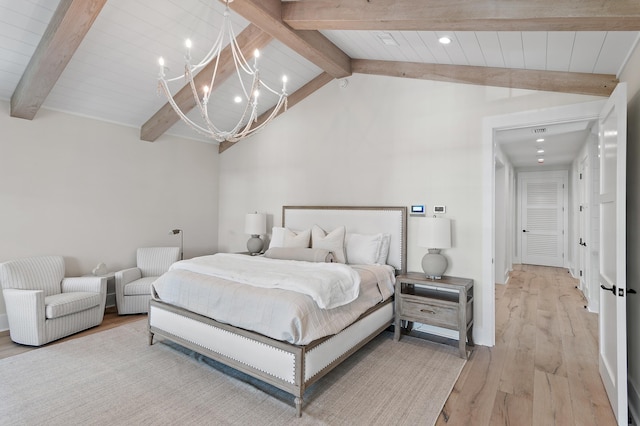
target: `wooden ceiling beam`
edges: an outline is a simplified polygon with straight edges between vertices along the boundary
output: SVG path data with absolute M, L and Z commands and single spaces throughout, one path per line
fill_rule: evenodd
M 353 0 L 316 0 L 282 2 L 282 20 L 295 30 L 389 30 L 470 31 L 640 31 L 640 2 L 636 0 L 537 0 L 473 0 L 464 2 L 447 0 L 377 0 L 373 1 Z
M 230 8 L 278 40 L 335 78 L 345 77 L 351 75 L 350 58 L 322 34 L 316 31 L 298 31 L 294 30 L 282 21 L 281 14 L 282 2 L 278 0 L 236 0 L 230 3 Z
M 61 0 L 23 74 L 11 97 L 11 116 L 32 120 L 52 89 L 105 4 L 107 0 Z
M 441 81 L 457 83 L 525 89 L 591 95 L 608 97 L 619 82 L 614 75 L 530 70 L 469 66 L 433 64 L 355 59 L 351 61 L 353 73 L 358 73 Z
M 287 98 L 287 103 L 289 109 L 334 79 L 332 76 L 325 72 L 324 72 L 303 86 Z M 234 145 L 239 142 L 232 142 L 224 141 L 219 144 L 219 153 L 222 153 Z M 262 123 L 272 112 L 273 108 L 260 115 L 258 118 L 258 124 Z M 279 115 L 285 111 L 281 110 L 278 114 Z
M 180 119 L 168 102 L 141 126 L 140 136 L 141 140 L 152 142 L 156 140 Z M 272 37 L 254 25 L 250 24 L 235 38 L 242 51 L 252 52 L 256 49 L 262 49 L 272 41 Z M 228 45 L 221 52 L 214 86 L 210 88 L 211 93 L 228 78 L 235 74 L 236 70 L 233 59 L 231 49 Z M 173 97 L 176 103 L 185 114 L 193 109 L 196 105 L 190 85 L 186 83 Z M 194 77 L 194 82 L 200 97 L 204 86 L 209 84 L 216 60 L 213 60 Z

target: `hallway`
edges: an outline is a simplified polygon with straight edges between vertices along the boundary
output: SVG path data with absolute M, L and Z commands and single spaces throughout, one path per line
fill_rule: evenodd
M 437 425 L 593 425 L 603 426 L 616 424 L 615 419 L 598 372 L 598 316 L 584 309 L 585 300 L 576 288 L 578 281 L 572 278 L 566 269 L 528 265 L 515 265 L 507 285 L 496 285 L 496 344 L 493 348 L 477 347 L 461 374 L 438 420 Z

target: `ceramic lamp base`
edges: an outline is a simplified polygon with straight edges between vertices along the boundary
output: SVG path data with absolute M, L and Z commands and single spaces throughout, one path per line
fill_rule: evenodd
M 247 246 L 248 252 L 252 255 L 254 255 L 260 253 L 263 247 L 263 240 L 257 235 L 252 235 L 250 239 L 247 242 Z
M 448 263 L 445 257 L 441 254 L 439 249 L 429 249 L 427 254 L 425 254 L 422 260 L 422 267 L 427 278 L 434 279 L 441 279 L 448 266 Z

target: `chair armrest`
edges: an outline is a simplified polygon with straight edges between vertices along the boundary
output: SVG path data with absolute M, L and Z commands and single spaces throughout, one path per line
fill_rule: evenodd
M 43 290 L 4 289 L 3 292 L 11 336 L 12 340 L 18 343 L 37 346 L 43 344 L 46 340 L 44 322 L 45 324 L 45 298 Z
M 76 292 L 85 292 L 106 293 L 107 277 L 85 276 L 87 277 L 69 277 L 63 278 L 61 285 L 61 289 L 63 293 Z
M 115 279 L 116 287 L 121 289 L 124 285 L 128 283 L 136 280 L 142 278 L 142 274 L 140 268 L 134 267 L 119 271 L 115 273 Z

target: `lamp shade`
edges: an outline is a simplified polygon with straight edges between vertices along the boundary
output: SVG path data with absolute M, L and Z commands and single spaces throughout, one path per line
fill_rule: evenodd
M 419 236 L 418 245 L 422 247 L 436 249 L 442 249 L 451 248 L 451 219 L 432 217 L 426 217 L 420 221 L 419 230 Z
M 261 235 L 266 234 L 266 214 L 262 213 L 248 213 L 245 218 L 245 233 L 252 235 Z

